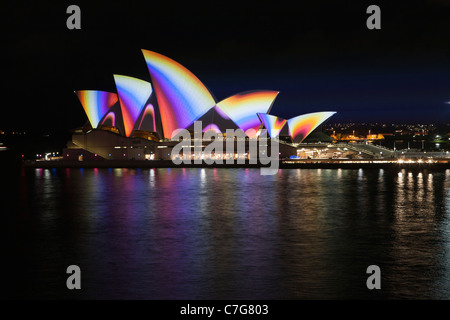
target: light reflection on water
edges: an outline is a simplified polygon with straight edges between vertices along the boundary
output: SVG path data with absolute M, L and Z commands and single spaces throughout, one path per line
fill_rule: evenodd
M 259 169 L 185 169 L 117 169 L 38 169 L 28 172 L 21 178 L 16 215 L 17 242 L 15 247 L 18 275 L 14 291 L 17 297 L 72 298 L 203 299 L 284 299 L 419 298 L 450 299 L 450 233 L 450 170 L 431 172 L 424 170 L 362 170 L 301 169 L 279 170 L 277 175 L 261 176 Z M 65 288 L 65 267 L 76 263 L 82 268 L 83 290 L 76 296 Z M 366 267 L 373 264 L 380 265 L 382 273 L 382 291 L 371 291 L 366 288 Z

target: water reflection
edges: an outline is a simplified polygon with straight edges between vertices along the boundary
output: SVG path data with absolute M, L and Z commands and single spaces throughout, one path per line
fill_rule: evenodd
M 394 261 L 388 283 L 391 288 L 396 288 L 397 294 L 407 298 L 430 295 L 431 291 L 434 298 L 448 298 L 449 283 L 447 274 L 450 270 L 447 259 L 442 259 L 446 249 L 443 244 L 447 242 L 448 231 L 440 228 L 443 223 L 448 225 L 448 218 L 441 209 L 443 202 L 441 190 L 449 187 L 442 184 L 443 172 L 429 173 L 420 171 L 399 175 L 397 180 L 396 197 L 394 205 L 394 222 L 392 226 L 395 238 L 393 242 L 391 256 Z M 446 283 L 446 292 L 439 284 Z M 438 188 L 435 184 L 436 180 L 440 181 Z M 402 274 L 400 278 L 394 276 Z
M 446 206 L 447 210 L 446 211 L 447 215 L 450 215 L 450 171 L 448 168 L 446 171 L 446 177 L 443 189 L 444 193 L 446 192 Z
M 449 298 L 450 216 L 450 170 L 439 172 L 396 170 L 299 169 L 281 170 L 275 175 L 261 176 L 259 169 L 163 169 L 117 169 L 65 169 L 53 171 L 38 169 L 26 173 L 20 185 L 21 202 L 20 211 L 31 213 L 18 222 L 18 238 L 28 239 L 32 244 L 18 248 L 19 261 L 28 261 L 20 269 L 25 275 L 30 267 L 35 271 L 16 288 L 18 296 L 38 294 L 44 297 L 68 297 L 68 293 L 58 286 L 58 272 L 65 264 L 79 263 L 84 271 L 84 298 L 206 299 L 287 299 L 394 298 Z M 383 276 L 383 291 L 375 292 L 365 289 L 366 267 L 372 264 L 380 265 Z

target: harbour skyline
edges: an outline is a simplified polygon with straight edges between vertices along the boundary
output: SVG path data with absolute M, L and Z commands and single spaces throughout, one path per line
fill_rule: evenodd
M 217 100 L 223 100 L 238 92 L 257 89 L 280 91 L 274 111 L 282 118 L 290 118 L 302 113 L 313 112 L 319 108 L 337 110 L 336 121 L 343 122 L 372 121 L 397 122 L 442 122 L 450 116 L 450 57 L 448 16 L 450 8 L 444 1 L 422 1 L 403 7 L 379 2 L 382 12 L 382 30 L 368 30 L 365 24 L 367 17 L 365 1 L 355 4 L 334 4 L 330 2 L 302 5 L 302 9 L 294 10 L 281 5 L 274 6 L 264 2 L 257 4 L 240 4 L 239 9 L 230 3 L 216 10 L 198 4 L 180 5 L 169 10 L 168 5 L 142 2 L 131 6 L 122 6 L 120 1 L 112 1 L 108 5 L 88 4 L 81 7 L 83 21 L 81 30 L 68 30 L 65 26 L 66 15 L 64 4 L 48 6 L 40 4 L 10 4 L 6 20 L 11 27 L 5 37 L 7 60 L 16 67 L 7 71 L 8 91 L 18 98 L 18 107 L 7 110 L 12 117 L 0 119 L 0 127 L 5 129 L 49 127 L 68 129 L 78 126 L 85 118 L 72 94 L 73 88 L 112 91 L 115 87 L 113 74 L 126 74 L 147 81 L 151 81 L 139 48 L 147 48 L 169 56 L 190 68 L 215 96 Z

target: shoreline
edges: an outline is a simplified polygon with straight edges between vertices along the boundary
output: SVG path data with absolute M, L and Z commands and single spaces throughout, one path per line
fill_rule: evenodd
M 205 163 L 199 164 L 186 164 L 176 165 L 170 160 L 104 160 L 82 161 L 56 160 L 51 161 L 23 161 L 21 165 L 25 168 L 255 168 L 270 167 L 270 165 L 255 164 L 251 164 L 247 161 L 242 164 L 235 163 L 231 164 L 217 164 L 215 163 L 210 165 Z M 416 162 L 411 163 L 407 162 L 402 163 L 392 160 L 353 160 L 310 159 L 306 160 L 299 160 L 295 161 L 289 160 L 280 160 L 279 165 L 279 169 L 286 169 L 309 168 L 314 169 L 318 168 L 329 169 L 348 169 L 371 168 L 375 169 L 382 168 L 404 168 L 427 169 L 450 169 L 450 160 L 437 160 L 431 163 L 425 162 L 420 163 Z

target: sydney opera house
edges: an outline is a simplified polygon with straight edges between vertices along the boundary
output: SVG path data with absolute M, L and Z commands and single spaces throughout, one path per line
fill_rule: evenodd
M 64 158 L 82 161 L 89 159 L 123 159 L 150 160 L 154 159 L 173 160 L 171 153 L 172 149 L 180 140 L 173 137 L 182 128 L 190 131 L 195 140 L 194 129 L 200 120 L 202 132 L 213 131 L 219 139 L 226 140 L 227 129 L 243 130 L 243 141 L 256 140 L 264 129 L 271 140 L 283 137 L 283 142 L 280 146 L 280 157 L 288 157 L 296 154 L 298 145 L 316 128 L 335 113 L 327 111 L 305 114 L 286 120 L 271 114 L 271 110 L 278 93 L 277 91 L 258 90 L 239 93 L 218 102 L 206 87 L 193 73 L 177 62 L 161 54 L 146 50 L 142 50 L 150 75 L 151 83 L 133 77 L 122 75 L 113 75 L 117 92 L 109 92 L 94 90 L 81 90 L 75 92 L 88 118 L 88 124 L 73 131 L 72 139 L 64 150 Z M 247 158 L 248 152 L 241 154 L 219 154 L 218 157 Z M 185 155 L 191 156 L 188 151 Z

